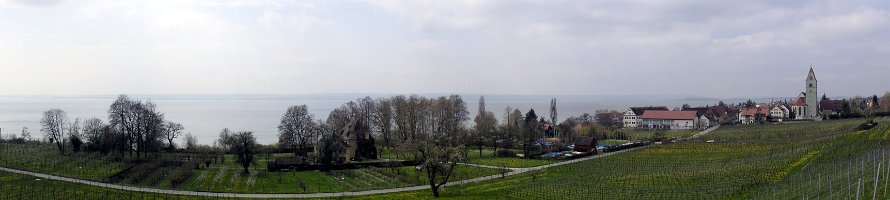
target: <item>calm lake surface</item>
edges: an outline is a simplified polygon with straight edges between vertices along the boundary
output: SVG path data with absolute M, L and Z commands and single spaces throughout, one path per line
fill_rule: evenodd
M 306 104 L 317 119 L 325 119 L 331 110 L 349 101 L 366 96 L 374 98 L 393 96 L 386 94 L 316 94 L 314 95 L 131 95 L 131 98 L 145 100 L 150 99 L 158 105 L 158 109 L 165 114 L 167 120 L 182 123 L 186 129 L 182 132 L 195 134 L 201 144 L 211 144 L 223 127 L 235 130 L 253 130 L 260 143 L 277 143 L 277 125 L 280 118 L 289 106 Z M 561 121 L 570 116 L 577 116 L 583 113 L 593 113 L 599 109 L 612 109 L 624 112 L 629 106 L 661 105 L 673 108 L 686 103 L 696 106 L 716 103 L 718 100 L 702 98 L 693 98 L 681 96 L 609 96 L 587 95 L 558 95 L 554 96 L 536 95 L 486 95 L 486 109 L 496 113 L 500 120 L 506 107 L 518 108 L 524 112 L 534 108 L 537 115 L 549 117 L 550 98 L 557 98 L 558 119 Z M 97 117 L 107 122 L 107 109 L 117 95 L 98 95 L 96 96 L 0 96 L 0 126 L 3 134 L 20 134 L 23 127 L 27 127 L 34 137 L 41 137 L 39 121 L 43 112 L 52 108 L 59 108 L 65 110 L 71 119 Z M 461 95 L 467 103 L 471 116 L 476 116 L 479 95 Z M 437 94 L 429 94 L 428 97 L 441 96 Z

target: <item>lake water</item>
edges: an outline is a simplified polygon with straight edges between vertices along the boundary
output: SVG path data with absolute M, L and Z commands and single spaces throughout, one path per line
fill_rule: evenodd
M 349 101 L 366 96 L 376 97 L 388 97 L 393 95 L 377 94 L 373 95 L 357 94 L 317 94 L 310 95 L 131 95 L 131 98 L 146 100 L 150 99 L 158 105 L 158 109 L 165 114 L 167 120 L 178 122 L 184 125 L 186 133 L 190 132 L 198 137 L 199 143 L 208 144 L 215 140 L 221 128 L 229 128 L 235 130 L 253 130 L 259 142 L 267 144 L 277 142 L 277 125 L 280 118 L 289 106 L 305 104 L 316 118 L 325 119 L 331 110 Z M 661 105 L 673 108 L 688 103 L 694 106 L 699 105 L 714 104 L 718 100 L 703 98 L 693 98 L 681 96 L 625 96 L 571 95 L 547 96 L 539 95 L 486 95 L 486 108 L 496 113 L 500 121 L 506 106 L 520 109 L 523 113 L 533 108 L 539 116 L 549 117 L 550 98 L 556 98 L 559 120 L 585 113 L 593 113 L 598 109 L 612 109 L 623 111 L 632 106 Z M 42 112 L 52 108 L 59 108 L 65 110 L 71 119 L 97 117 L 107 122 L 107 109 L 117 96 L 103 95 L 101 96 L 0 96 L 0 127 L 4 135 L 13 133 L 19 134 L 23 127 L 27 127 L 33 136 L 37 137 L 41 135 L 39 121 L 42 116 Z M 479 95 L 462 95 L 472 116 L 476 114 Z M 439 95 L 423 95 L 430 97 Z

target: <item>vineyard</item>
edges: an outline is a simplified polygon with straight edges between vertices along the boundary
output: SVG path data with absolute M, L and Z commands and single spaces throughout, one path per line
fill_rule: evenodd
M 67 155 L 59 155 L 53 146 L 41 144 L 9 144 L 5 143 L 0 146 L 0 166 L 68 177 L 133 186 L 191 191 L 242 193 L 311 193 L 359 191 L 425 185 L 425 173 L 411 167 L 389 168 L 370 168 L 350 170 L 333 170 L 329 172 L 311 171 L 302 171 L 274 173 L 266 171 L 265 164 L 270 158 L 287 156 L 291 154 L 278 154 L 260 160 L 257 166 L 252 167 L 249 173 L 243 173 L 243 169 L 238 166 L 230 155 L 216 163 L 211 164 L 209 168 L 195 169 L 198 163 L 182 161 L 187 155 L 168 154 L 146 161 L 138 162 L 111 155 L 106 156 L 96 153 L 79 153 Z M 450 179 L 455 181 L 497 174 L 499 170 L 495 169 L 460 165 L 456 169 L 459 173 Z
M 120 172 L 133 165 L 125 159 L 114 156 L 107 156 L 97 153 L 76 153 L 72 155 L 59 155 L 54 146 L 50 145 L 34 144 L 30 143 L 24 144 L 15 144 L 5 143 L 0 146 L 0 166 L 5 167 L 19 169 L 25 169 L 32 171 L 69 177 L 74 177 L 89 180 L 100 181 L 104 181 L 109 177 Z
M 161 185 L 157 188 L 196 191 L 242 193 L 316 193 L 362 191 L 368 190 L 394 188 L 421 185 L 427 184 L 424 172 L 415 170 L 414 167 L 386 168 L 372 168 L 349 170 L 333 170 L 329 172 L 311 171 L 277 172 L 269 172 L 264 169 L 251 170 L 251 173 L 242 174 L 243 170 L 239 168 L 212 168 L 208 170 L 196 170 L 196 175 L 183 186 L 178 188 Z M 457 166 L 457 177 L 452 177 L 451 180 L 461 180 L 484 176 L 497 174 L 499 170 L 486 168 L 466 166 Z
M 808 199 L 812 198 L 821 199 L 887 199 L 890 194 L 890 120 L 883 117 L 874 128 L 863 128 L 864 119 L 749 126 L 727 126 L 690 141 L 652 146 L 616 155 L 524 173 L 514 176 L 445 188 L 443 198 L 466 199 Z M 399 187 L 422 184 L 413 168 L 369 169 L 322 172 L 298 172 L 270 173 L 258 170 L 242 175 L 241 170 L 218 167 L 207 170 L 197 170 L 180 190 L 276 193 L 286 191 L 297 193 L 308 193 L 362 190 Z M 48 186 L 25 176 L 0 172 L 0 198 L 33 197 L 29 195 L 61 194 L 71 198 L 102 199 L 107 195 L 125 198 L 196 198 L 146 193 L 131 193 L 53 181 Z M 428 190 L 354 197 L 358 199 L 432 199 Z M 464 167 L 455 180 L 498 173 L 496 169 Z
M 700 138 L 687 142 L 654 146 L 614 156 L 546 169 L 541 171 L 483 183 L 452 187 L 446 196 L 454 198 L 559 199 L 576 199 L 581 197 L 597 199 L 789 199 L 832 198 L 847 199 L 866 198 L 887 199 L 890 185 L 890 126 L 885 118 L 878 120 L 879 126 L 868 130 L 857 130 L 865 120 L 845 120 L 791 124 L 724 127 Z M 419 191 L 404 193 L 364 197 L 358 199 L 419 198 L 429 198 L 428 194 Z

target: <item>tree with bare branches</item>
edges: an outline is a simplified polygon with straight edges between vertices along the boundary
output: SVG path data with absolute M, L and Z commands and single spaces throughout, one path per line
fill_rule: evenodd
M 313 119 L 313 115 L 309 113 L 306 105 L 301 105 L 297 106 L 291 106 L 282 117 L 278 126 L 279 134 L 279 143 L 287 147 L 292 148 L 295 156 L 306 156 L 305 149 L 313 142 L 312 139 L 315 138 L 313 128 L 315 122 Z
M 168 150 L 172 152 L 175 148 L 175 146 L 174 139 L 178 137 L 182 134 L 181 132 L 184 128 L 182 124 L 170 121 L 166 121 L 164 124 L 163 129 L 162 128 L 164 138 L 167 139 L 168 143 Z
M 375 114 L 374 121 L 374 125 L 378 130 L 383 140 L 382 145 L 388 147 L 392 147 L 391 135 L 393 119 L 393 113 L 391 101 L 387 99 L 382 98 L 377 100 L 377 108 Z
M 225 140 L 229 144 L 227 144 L 231 149 L 232 153 L 234 153 L 236 162 L 240 164 L 243 168 L 245 173 L 249 173 L 249 166 L 256 163 L 255 157 L 257 152 L 257 146 L 256 139 L 252 131 L 240 131 L 228 137 L 231 137 Z
M 55 108 L 44 112 L 43 117 L 40 122 L 43 128 L 41 130 L 44 134 L 44 138 L 48 139 L 52 143 L 56 144 L 60 155 L 65 153 L 65 147 L 68 122 L 68 118 L 66 112 L 60 109 Z

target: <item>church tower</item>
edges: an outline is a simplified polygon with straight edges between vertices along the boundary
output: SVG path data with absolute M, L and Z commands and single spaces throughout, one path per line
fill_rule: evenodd
M 817 89 L 817 80 L 813 70 L 812 66 L 810 66 L 809 73 L 806 80 L 806 96 L 805 96 L 807 107 L 807 118 L 813 119 L 817 118 L 821 111 L 819 99 Z

